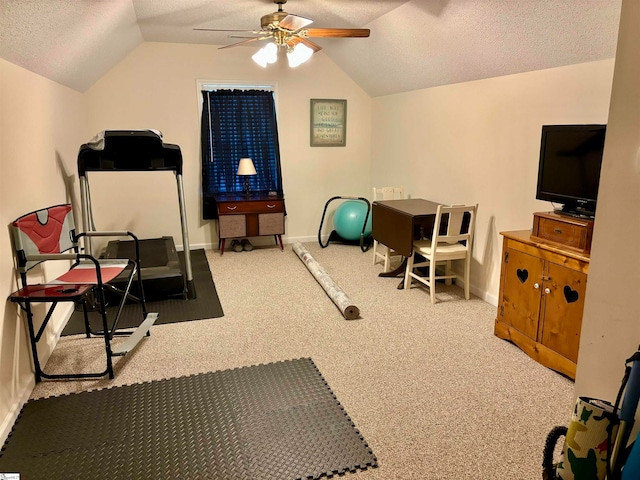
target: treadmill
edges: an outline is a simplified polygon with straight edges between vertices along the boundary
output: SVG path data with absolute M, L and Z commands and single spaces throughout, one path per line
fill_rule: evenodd
M 172 171 L 176 178 L 184 254 L 184 272 L 181 267 L 172 236 L 168 236 L 156 239 L 144 239 L 139 241 L 140 245 L 141 277 L 147 298 L 151 300 L 180 296 L 187 299 L 195 299 L 196 295 L 191 262 L 182 176 L 182 157 L 179 145 L 163 143 L 161 132 L 153 130 L 111 130 L 98 133 L 90 142 L 81 145 L 78 156 L 78 170 L 80 186 L 83 228 L 87 231 L 94 231 L 88 172 L 147 171 Z M 134 241 L 110 241 L 103 256 L 107 258 L 132 258 L 135 254 Z M 91 243 L 87 241 L 85 248 L 91 254 Z

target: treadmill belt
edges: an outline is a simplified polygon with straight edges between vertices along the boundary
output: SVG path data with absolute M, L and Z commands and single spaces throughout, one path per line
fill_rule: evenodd
M 198 292 L 197 298 L 193 299 L 171 298 L 160 300 L 153 300 L 147 301 L 147 312 L 158 312 L 160 316 L 154 325 L 223 317 L 224 313 L 215 286 L 204 249 L 191 250 L 194 281 Z M 119 328 L 136 328 L 142 320 L 140 305 L 136 303 L 127 303 L 124 307 L 120 319 Z M 62 335 L 82 334 L 85 332 L 83 312 L 79 309 L 74 311 L 63 330 Z M 101 329 L 101 318 L 95 310 L 89 313 L 89 320 L 95 331 Z M 116 307 L 108 307 L 108 318 L 113 318 Z M 180 251 L 178 255 L 181 260 L 185 252 Z
M 377 459 L 360 434 L 310 358 L 305 358 L 143 383 L 29 401 L 24 406 L 0 455 L 0 472 L 19 472 L 23 478 L 31 480 L 61 478 L 96 480 L 103 479 L 152 479 L 177 478 L 222 480 L 313 479 L 377 466 Z
M 166 236 L 160 238 L 139 240 L 141 271 L 141 277 L 147 299 L 152 300 L 157 300 L 174 297 L 183 296 L 186 290 L 184 267 L 181 263 L 172 237 Z M 135 243 L 132 239 L 127 241 L 115 240 L 108 243 L 104 256 L 109 259 L 124 258 L 136 260 Z M 128 277 L 122 273 L 112 284 L 124 289 Z M 134 295 L 139 296 L 138 285 L 134 282 L 131 291 Z
M 173 252 L 175 252 L 175 247 L 172 237 L 164 237 L 160 238 L 139 240 L 141 268 L 147 268 L 168 265 L 171 253 L 167 249 L 173 247 Z M 107 250 L 107 258 L 126 258 L 135 259 L 135 241 L 110 241 Z M 177 255 L 174 260 L 178 262 Z M 170 243 L 169 247 L 166 246 Z

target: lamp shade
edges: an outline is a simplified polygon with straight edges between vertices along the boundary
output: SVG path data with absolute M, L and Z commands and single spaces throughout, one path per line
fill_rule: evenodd
M 290 68 L 294 68 L 305 62 L 310 59 L 314 52 L 311 48 L 302 43 L 298 43 L 294 48 L 294 49 L 287 52 L 287 56 Z
M 257 173 L 254 165 L 251 158 L 241 158 L 239 162 L 238 168 L 237 175 L 256 175 Z
M 272 43 L 268 43 L 267 45 L 259 50 L 251 58 L 259 65 L 264 68 L 269 64 L 276 63 L 277 59 L 278 48 L 276 44 Z
M 267 66 L 267 62 L 265 54 L 263 50 L 264 49 L 259 49 L 252 57 L 253 61 L 262 67 L 264 68 Z

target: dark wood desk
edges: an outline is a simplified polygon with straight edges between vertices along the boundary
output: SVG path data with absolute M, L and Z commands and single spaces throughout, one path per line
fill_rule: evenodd
M 414 239 L 419 237 L 421 229 L 425 232 L 432 232 L 438 205 L 438 203 L 422 199 L 401 199 L 397 200 L 391 200 L 375 201 L 372 205 L 372 237 L 380 243 L 392 249 L 404 257 L 402 264 L 393 271 L 379 273 L 380 277 L 396 277 L 404 273 L 406 260 L 412 253 Z
M 393 200 L 375 201 L 372 206 L 372 234 L 374 239 L 397 252 L 406 258 L 412 254 L 412 247 L 416 229 L 423 228 L 426 232 L 431 231 L 437 209 L 438 203 L 422 199 L 401 199 Z

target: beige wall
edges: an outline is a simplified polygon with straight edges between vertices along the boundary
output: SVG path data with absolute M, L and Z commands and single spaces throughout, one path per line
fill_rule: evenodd
M 614 400 L 622 379 L 625 361 L 637 350 L 640 343 L 640 296 L 637 289 L 640 284 L 640 251 L 637 247 L 640 236 L 640 215 L 636 212 L 640 201 L 640 96 L 638 88 L 640 81 L 640 64 L 637 53 L 640 35 L 637 25 L 640 20 L 640 3 L 634 0 L 624 0 L 615 66 L 608 128 L 592 249 L 592 253 L 576 381 L 576 394 Z
M 79 142 L 86 136 L 83 99 L 81 94 L 0 59 L 0 223 L 6 228 L 0 236 L 0 294 L 5 298 L 16 289 L 17 285 L 7 226 L 20 215 L 42 207 L 72 200 L 71 186 Z M 6 301 L 0 323 L 0 433 L 5 433 L 11 426 L 24 401 L 30 393 L 34 382 L 31 366 L 27 331 L 16 305 Z M 55 344 L 57 333 L 66 310 L 60 309 L 59 314 L 52 319 L 49 335 L 41 341 L 40 352 L 45 360 Z
M 186 203 L 191 245 L 196 246 L 218 245 L 214 221 L 201 221 L 200 178 L 200 147 L 199 106 L 201 97 L 196 87 L 197 80 L 255 82 L 275 82 L 277 86 L 277 112 L 287 219 L 285 241 L 314 240 L 325 202 L 334 195 L 369 195 L 370 129 L 370 98 L 320 51 L 302 68 L 290 69 L 284 59 L 264 70 L 250 61 L 251 49 L 241 47 L 221 51 L 212 46 L 176 44 L 146 43 L 140 46 L 87 92 L 90 131 L 94 133 L 104 129 L 153 128 L 163 132 L 165 142 L 179 144 L 183 153 Z M 124 223 L 142 238 L 171 234 L 180 245 L 179 218 L 175 182 L 170 174 L 105 174 L 89 174 L 94 210 L 94 218 L 98 228 L 120 228 Z M 332 98 L 347 99 L 347 147 L 321 148 L 309 146 L 309 104 L 311 98 Z M 121 189 L 115 198 L 111 193 L 115 185 Z
M 552 210 L 551 204 L 535 200 L 541 129 L 543 124 L 607 123 L 614 60 L 603 61 L 464 83 L 375 98 L 372 113 L 373 122 L 371 180 L 373 185 L 403 184 L 407 194 L 445 203 L 478 203 L 479 207 L 471 277 L 472 292 L 489 302 L 497 305 L 502 240 L 499 231 L 531 229 L 533 221 L 532 212 Z

